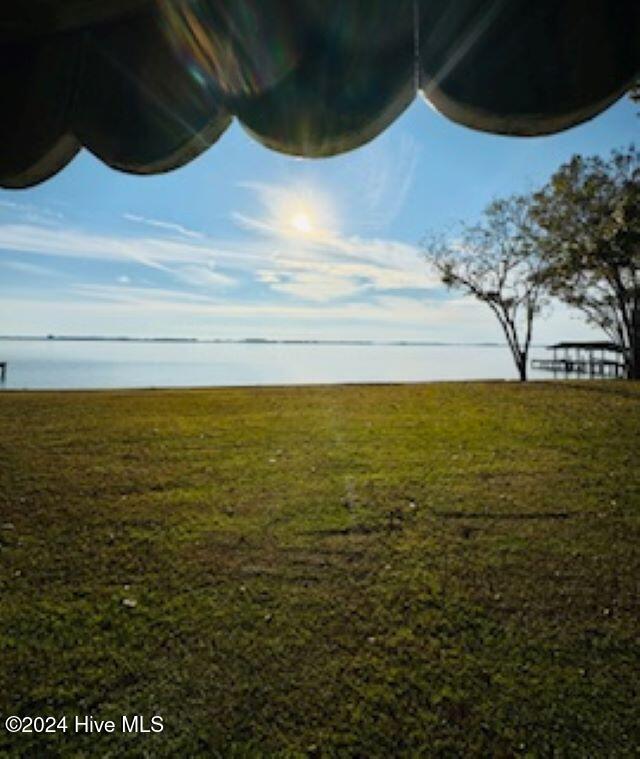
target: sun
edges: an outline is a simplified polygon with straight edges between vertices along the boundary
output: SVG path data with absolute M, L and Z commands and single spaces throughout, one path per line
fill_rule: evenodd
M 308 212 L 304 211 L 297 211 L 290 217 L 290 226 L 295 232 L 301 235 L 309 235 L 313 234 L 315 226 L 312 218 Z
M 275 187 L 263 191 L 263 201 L 266 207 L 266 215 L 264 219 L 264 226 L 277 236 L 293 245 L 311 246 L 324 244 L 336 237 L 338 228 L 338 219 L 332 198 L 319 190 L 303 184 L 282 187 Z

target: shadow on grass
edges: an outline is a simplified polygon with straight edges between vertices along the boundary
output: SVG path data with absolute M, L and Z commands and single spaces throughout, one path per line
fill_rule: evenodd
M 563 381 L 562 383 L 565 387 L 589 393 L 593 393 L 610 397 L 618 397 L 640 401 L 640 382 L 636 381 L 620 380 L 611 379 L 609 380 L 590 380 L 586 379 L 581 381 Z M 541 381 L 535 383 L 537 388 L 545 388 L 554 389 L 556 382 Z
M 576 515 L 568 512 L 546 512 L 512 513 L 463 512 L 465 511 L 443 512 L 433 511 L 434 515 L 444 519 L 469 519 L 508 520 L 559 520 L 568 519 Z

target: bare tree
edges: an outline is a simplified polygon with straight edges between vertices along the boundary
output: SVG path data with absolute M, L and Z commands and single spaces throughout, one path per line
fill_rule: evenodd
M 532 232 L 528 197 L 514 196 L 509 198 L 495 201 L 486 208 L 481 222 L 473 225 L 462 224 L 459 234 L 446 238 L 428 234 L 422 244 L 425 259 L 439 274 L 443 283 L 450 288 L 460 290 L 486 304 L 495 315 L 505 336 L 521 381 L 526 381 L 529 351 L 532 339 L 534 318 L 548 302 L 540 274 L 542 266 Z

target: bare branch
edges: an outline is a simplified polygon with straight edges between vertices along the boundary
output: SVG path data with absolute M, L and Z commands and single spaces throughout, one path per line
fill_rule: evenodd
M 485 211 L 481 222 L 473 225 L 461 224 L 457 236 L 445 239 L 429 235 L 422 243 L 425 259 L 439 274 L 444 284 L 474 297 L 489 306 L 501 326 L 521 379 L 525 379 L 534 315 L 540 312 L 546 301 L 541 274 L 542 263 L 531 231 L 535 225 L 528 212 L 529 200 L 521 195 L 505 199 L 494 201 Z

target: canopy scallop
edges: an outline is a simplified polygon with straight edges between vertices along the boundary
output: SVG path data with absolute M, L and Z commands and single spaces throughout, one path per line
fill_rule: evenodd
M 632 0 L 343 0 L 7 0 L 0 8 L 0 96 L 4 100 L 0 128 L 0 185 L 17 189 L 39 183 L 62 169 L 83 146 L 115 169 L 149 175 L 180 167 L 215 143 L 235 117 L 253 137 L 276 151 L 312 157 L 335 155 L 366 143 L 390 125 L 419 94 L 451 120 L 475 129 L 521 136 L 554 133 L 591 118 L 622 96 L 640 73 L 640 2 Z

